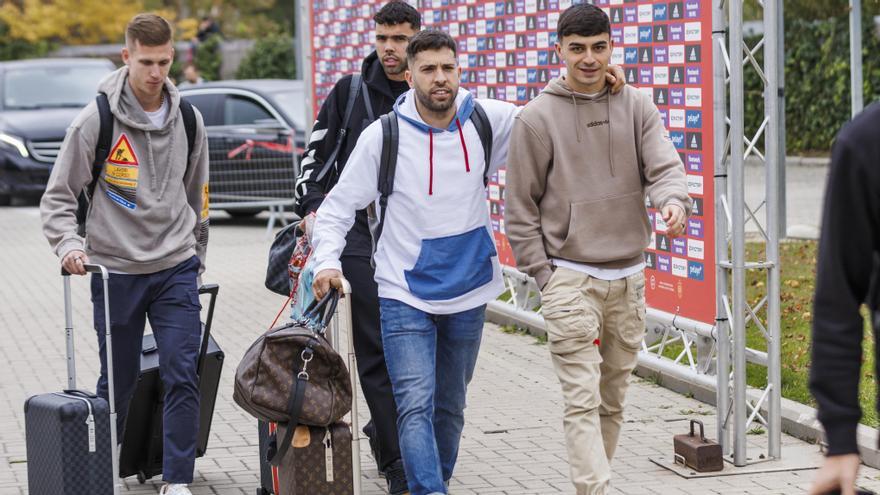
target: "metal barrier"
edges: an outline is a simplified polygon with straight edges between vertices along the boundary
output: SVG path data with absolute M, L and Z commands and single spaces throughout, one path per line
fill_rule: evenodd
M 285 209 L 293 206 L 294 188 L 297 175 L 297 163 L 293 135 L 290 130 L 270 127 L 244 127 L 214 126 L 207 129 L 209 143 L 210 165 L 210 208 L 236 212 L 254 213 L 267 209 L 271 211 L 267 231 L 271 232 L 276 222 L 287 225 L 284 213 Z

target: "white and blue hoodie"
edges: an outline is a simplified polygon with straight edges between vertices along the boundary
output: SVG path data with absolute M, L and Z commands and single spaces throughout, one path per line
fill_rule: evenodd
M 493 237 L 483 180 L 484 154 L 477 131 L 470 119 L 475 100 L 468 91 L 460 88 L 456 100 L 457 116 L 446 129 L 433 128 L 424 122 L 417 111 L 413 89 L 400 96 L 394 107 L 399 120 L 399 146 L 393 193 L 389 196 L 384 226 L 374 258 L 379 297 L 397 300 L 431 314 L 451 314 L 474 308 L 495 299 L 504 289 Z M 336 186 L 330 192 L 317 212 L 313 237 L 315 273 L 325 269 L 341 269 L 339 258 L 345 245 L 345 236 L 354 222 L 355 212 L 377 201 L 379 194 L 377 185 L 382 145 L 382 127 L 378 119 L 363 131 Z M 494 100 L 479 100 L 491 123 L 493 134 L 491 174 L 506 162 L 510 133 L 519 108 L 510 103 Z

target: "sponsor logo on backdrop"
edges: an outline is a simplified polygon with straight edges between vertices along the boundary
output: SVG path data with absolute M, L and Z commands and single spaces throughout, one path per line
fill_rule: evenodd
M 687 278 L 688 274 L 688 263 L 686 259 L 675 257 L 671 257 L 671 271 L 673 275 L 678 277 Z

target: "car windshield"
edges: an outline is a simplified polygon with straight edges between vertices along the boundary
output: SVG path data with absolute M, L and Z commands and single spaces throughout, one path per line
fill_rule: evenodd
M 302 89 L 294 89 L 290 90 L 284 90 L 272 93 L 279 106 L 281 111 L 289 118 L 293 121 L 297 129 L 303 129 L 306 127 L 305 123 L 306 119 L 305 110 L 305 98 Z
M 112 70 L 109 66 L 86 66 L 77 67 L 63 66 L 32 67 L 11 69 L 5 72 L 3 83 L 3 107 L 9 109 L 24 109 L 58 107 L 83 107 L 96 96 L 99 81 Z

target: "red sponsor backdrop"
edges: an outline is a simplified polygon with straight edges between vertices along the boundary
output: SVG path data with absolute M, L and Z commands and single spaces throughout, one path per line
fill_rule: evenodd
M 707 0 L 689 0 L 662 2 L 638 0 L 596 0 L 612 19 L 612 35 L 615 45 L 613 62 L 624 67 L 628 83 L 651 95 L 687 168 L 689 192 L 694 202 L 694 213 L 689 222 L 685 238 L 669 239 L 660 214 L 652 207 L 648 212 L 655 231 L 645 255 L 648 305 L 656 309 L 714 324 L 715 312 L 714 229 L 711 2 Z M 421 0 L 413 3 L 422 14 L 424 26 L 446 30 L 457 40 L 459 61 L 463 69 L 462 84 L 478 97 L 501 99 L 524 105 L 542 89 L 551 78 L 559 76 L 562 66 L 553 48 L 556 38 L 555 28 L 560 13 L 572 4 L 572 0 L 505 0 L 501 1 Z M 347 0 L 313 0 L 312 5 L 312 36 L 315 113 L 340 77 L 360 70 L 361 60 L 373 50 L 373 13 L 384 3 Z M 501 170 L 489 185 L 489 204 L 501 263 L 516 266 L 504 231 L 505 170 Z

